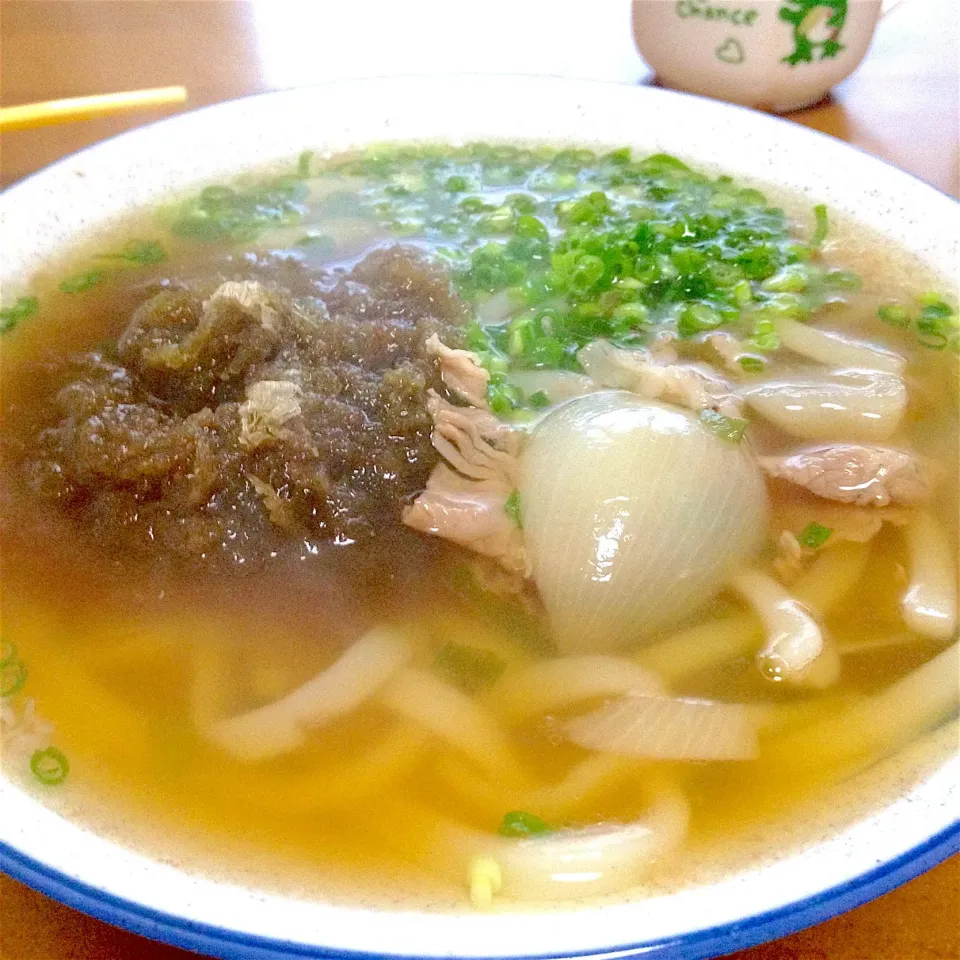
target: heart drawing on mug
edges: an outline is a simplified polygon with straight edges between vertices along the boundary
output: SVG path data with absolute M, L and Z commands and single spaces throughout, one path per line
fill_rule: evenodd
M 716 48 L 715 53 L 717 59 L 725 63 L 732 64 L 742 64 L 746 58 L 744 52 L 741 42 L 733 37 L 728 37 Z

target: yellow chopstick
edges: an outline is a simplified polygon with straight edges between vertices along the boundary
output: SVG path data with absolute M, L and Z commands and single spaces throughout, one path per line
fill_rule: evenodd
M 187 89 L 182 86 L 167 87 L 63 99 L 8 107 L 0 109 L 0 131 L 22 130 L 65 122 L 80 121 L 125 111 L 181 103 L 187 100 Z

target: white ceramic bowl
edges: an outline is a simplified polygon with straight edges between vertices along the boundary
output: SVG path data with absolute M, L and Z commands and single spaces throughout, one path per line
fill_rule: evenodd
M 618 901 L 547 911 L 509 909 L 486 915 L 412 899 L 409 903 L 358 903 L 352 907 L 266 891 L 240 875 L 223 883 L 185 869 L 177 850 L 147 856 L 80 825 L 0 777 L 0 868 L 56 898 L 137 932 L 216 955 L 252 958 L 365 954 L 416 957 L 531 957 L 606 954 L 693 958 L 713 956 L 779 936 L 857 905 L 919 873 L 960 847 L 960 769 L 955 722 L 844 785 L 816 812 L 745 836 L 732 872 Z M 834 140 L 776 119 L 686 95 L 624 86 L 540 78 L 449 76 L 352 81 L 234 101 L 149 126 L 86 150 L 9 189 L 0 199 L 0 227 L 4 241 L 0 275 L 5 301 L 44 263 L 79 236 L 102 227 L 132 207 L 154 203 L 169 192 L 269 161 L 293 157 L 304 147 L 339 150 L 385 139 L 509 139 L 633 146 L 639 151 L 664 151 L 756 181 L 778 184 L 892 237 L 926 266 L 952 277 L 957 269 L 957 205 L 936 190 Z

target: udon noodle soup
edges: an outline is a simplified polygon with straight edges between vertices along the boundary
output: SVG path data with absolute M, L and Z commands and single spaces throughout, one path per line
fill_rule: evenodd
M 957 708 L 957 307 L 953 294 L 851 227 L 723 176 L 707 176 L 666 155 L 484 144 L 387 146 L 330 158 L 306 152 L 289 166 L 206 187 L 98 237 L 11 298 L 4 290 L 2 736 L 4 771 L 49 799 L 85 792 L 134 818 L 245 840 L 248 856 L 382 878 L 411 863 L 475 903 L 571 899 L 622 891 L 698 855 L 698 844 L 774 818 L 949 718 Z

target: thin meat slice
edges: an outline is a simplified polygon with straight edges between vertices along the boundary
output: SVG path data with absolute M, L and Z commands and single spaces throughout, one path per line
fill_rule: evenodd
M 483 368 L 477 355 L 469 351 L 449 348 L 434 334 L 426 342 L 427 353 L 439 359 L 442 381 L 459 398 L 477 408 L 487 409 L 486 394 L 490 376 L 488 371 Z
M 455 542 L 493 559 L 510 572 L 530 576 L 531 568 L 520 527 L 507 510 L 507 500 L 515 490 L 522 434 L 501 422 L 489 410 L 452 405 L 432 390 L 428 398 L 428 409 L 434 421 L 432 444 L 446 461 L 434 469 L 425 489 L 403 513 L 403 522 L 414 529 Z
M 521 529 L 507 511 L 506 502 L 512 491 L 511 485 L 496 480 L 474 481 L 460 475 L 441 463 L 431 474 L 424 492 L 404 511 L 403 520 L 406 525 L 416 530 L 455 542 L 481 555 L 495 559 L 505 570 L 525 576 L 530 576 L 531 569 Z
M 924 501 L 931 495 L 935 479 L 930 465 L 916 455 L 895 449 L 864 444 L 838 443 L 799 450 L 785 456 L 759 457 L 759 464 L 767 475 L 789 481 L 805 488 L 821 498 L 863 506 L 884 507 L 891 503 L 911 505 Z
M 480 481 L 502 481 L 512 490 L 516 483 L 521 436 L 519 432 L 500 421 L 489 411 L 472 407 L 458 407 L 444 400 L 434 391 L 429 391 L 427 406 L 434 421 L 432 441 L 435 448 L 454 468 L 467 477 Z
M 608 342 L 597 340 L 578 351 L 578 358 L 588 375 L 601 386 L 631 391 L 649 399 L 660 400 L 696 411 L 713 409 L 727 416 L 739 417 L 742 407 L 740 400 L 732 394 L 730 384 L 705 364 L 687 363 L 663 363 L 656 360 L 649 350 L 643 349 L 628 350 L 615 347 Z

